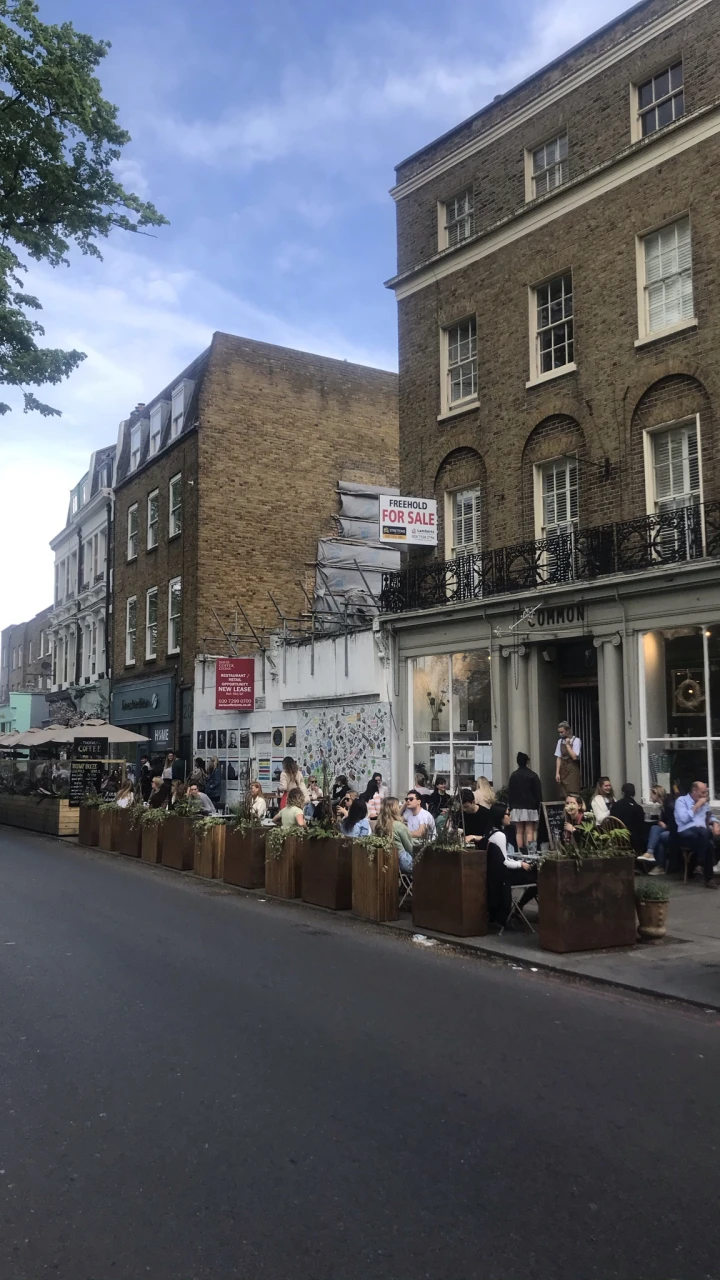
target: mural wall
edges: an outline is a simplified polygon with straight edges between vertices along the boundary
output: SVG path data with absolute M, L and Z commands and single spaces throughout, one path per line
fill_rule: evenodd
M 388 703 L 376 703 L 303 710 L 298 710 L 298 753 L 300 766 L 306 779 L 312 772 L 320 778 L 324 756 L 328 763 L 328 770 L 334 775 L 344 773 L 352 784 L 364 786 L 374 772 L 379 771 L 387 782 L 390 778 L 390 707 Z

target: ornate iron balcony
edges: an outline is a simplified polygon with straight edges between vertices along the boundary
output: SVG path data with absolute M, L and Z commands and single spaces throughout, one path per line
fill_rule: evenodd
M 548 538 L 525 542 L 448 561 L 427 560 L 402 571 L 383 573 L 380 607 L 382 613 L 399 613 L 518 592 L 529 592 L 551 586 L 592 580 L 610 575 L 652 571 L 657 568 L 720 555 L 720 502 L 692 505 L 619 523 L 565 532 Z

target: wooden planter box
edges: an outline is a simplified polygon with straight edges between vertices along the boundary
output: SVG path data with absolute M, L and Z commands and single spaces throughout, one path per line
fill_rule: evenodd
M 547 859 L 541 864 L 538 880 L 539 943 L 542 948 L 555 952 L 592 950 L 633 945 L 636 941 L 636 927 L 634 888 L 634 856 L 610 858 L 582 858 L 579 863 L 572 859 Z
M 86 806 L 81 804 L 79 809 L 78 830 L 78 839 L 80 844 L 90 847 L 97 847 L 99 835 L 98 824 L 98 810 L 96 806 Z
M 170 815 L 164 823 L 162 846 L 162 865 L 180 871 L 192 871 L 194 867 L 195 821 L 192 817 L 174 817 Z
M 121 811 L 112 808 L 98 811 L 98 846 L 102 851 L 118 852 L 118 830 L 117 817 Z
M 352 840 L 338 838 L 311 838 L 305 841 L 303 849 L 302 872 L 302 898 L 305 902 L 334 910 L 350 910 L 352 906 Z
M 224 864 L 226 844 L 226 826 L 218 824 L 206 830 L 196 829 L 195 834 L 194 863 L 194 873 L 200 877 L 212 879 L 222 879 Z
M 265 890 L 268 895 L 291 899 L 301 897 L 302 879 L 302 842 L 294 836 L 290 836 L 285 839 L 279 856 L 273 856 L 268 836 L 266 848 L 265 879 Z
M 355 841 L 352 848 L 352 909 L 354 914 L 366 919 L 381 922 L 398 919 L 399 889 L 399 877 L 398 854 L 394 846 L 390 850 L 374 849 L 369 851 Z
M 139 858 L 141 850 L 141 827 L 138 821 L 135 826 L 131 826 L 131 814 L 129 809 L 119 809 L 117 813 L 116 835 L 118 851 L 125 856 Z
M 79 808 L 70 808 L 68 800 L 50 796 L 29 795 L 25 796 L 2 793 L 0 797 L 0 823 L 38 832 L 59 836 L 77 836 L 79 825 Z
M 255 829 L 242 833 L 238 830 L 227 826 L 225 840 L 225 852 L 223 877 L 226 883 L 249 889 L 265 888 L 266 830 L 261 828 Z
M 413 879 L 412 912 L 413 923 L 420 928 L 434 930 L 461 937 L 484 935 L 488 929 L 487 890 L 487 856 L 485 851 L 472 848 L 447 849 L 430 844 L 424 848 L 414 864 Z
M 149 863 L 158 864 L 162 862 L 163 833 L 166 822 L 141 823 L 141 858 Z

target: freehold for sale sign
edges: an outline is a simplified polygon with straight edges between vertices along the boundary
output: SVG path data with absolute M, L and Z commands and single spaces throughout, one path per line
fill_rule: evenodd
M 437 501 L 429 499 L 398 496 L 380 495 L 380 540 L 387 543 L 437 545 Z

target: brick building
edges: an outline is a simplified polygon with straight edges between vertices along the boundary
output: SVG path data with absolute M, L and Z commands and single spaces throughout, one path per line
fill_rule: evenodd
M 44 691 L 50 689 L 52 661 L 48 625 L 51 606 L 37 614 L 29 621 L 9 626 L 0 633 L 0 733 L 19 731 L 42 724 L 49 713 Z
M 147 734 L 155 751 L 173 748 L 190 758 L 195 660 L 241 604 L 259 629 L 278 622 L 269 590 L 289 615 L 306 607 L 301 585 L 316 558 L 318 536 L 332 528 L 339 479 L 388 485 L 397 484 L 397 378 L 394 374 L 216 332 L 210 347 L 167 387 L 120 425 L 115 495 L 113 679 L 112 720 Z
M 607 772 L 616 789 L 629 777 L 648 799 L 651 784 L 706 778 L 720 800 L 720 437 L 720 236 L 715 197 L 720 141 L 720 7 L 717 0 L 651 0 L 636 7 L 406 161 L 397 170 L 398 273 L 390 283 L 399 304 L 400 492 L 438 499 L 439 546 L 401 575 L 387 577 L 384 604 L 396 634 L 403 756 L 410 774 L 414 764 L 506 780 L 519 749 L 527 751 L 552 799 L 557 720 L 569 719 L 583 741 L 583 782 Z

